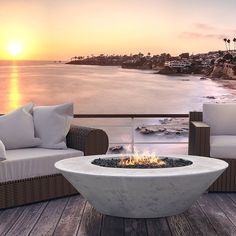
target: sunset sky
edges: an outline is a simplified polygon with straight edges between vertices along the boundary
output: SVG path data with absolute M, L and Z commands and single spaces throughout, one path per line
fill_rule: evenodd
M 230 0 L 225 1 L 217 0 L 104 0 L 59 0 L 55 1 L 51 0 L 10 0 L 8 1 L 0 0 L 0 60 L 5 59 L 68 60 L 73 56 L 97 54 L 127 54 L 139 52 L 157 54 L 164 52 L 168 52 L 174 55 L 184 52 L 196 53 L 214 50 L 224 50 L 223 38 L 227 37 L 231 38 L 236 37 L 236 16 L 235 12 L 236 6 L 236 0 Z

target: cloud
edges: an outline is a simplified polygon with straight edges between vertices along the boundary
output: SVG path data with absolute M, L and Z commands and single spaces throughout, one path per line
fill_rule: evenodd
M 206 38 L 211 39 L 211 38 L 214 39 L 222 39 L 226 37 L 226 35 L 225 34 L 215 33 L 203 33 L 191 31 L 180 32 L 180 37 L 190 39 L 199 39 L 203 38 L 202 39 Z
M 192 23 L 191 29 L 192 27 L 192 31 L 185 31 L 180 33 L 180 37 L 190 39 L 217 39 L 232 38 L 236 37 L 236 30 L 231 28 L 232 29 L 226 28 L 216 27 L 216 26 L 204 23 L 198 22 L 193 24 Z
M 192 25 L 197 29 L 204 30 L 209 30 L 207 31 L 212 30 L 218 30 L 218 28 L 209 24 L 201 23 L 196 23 Z

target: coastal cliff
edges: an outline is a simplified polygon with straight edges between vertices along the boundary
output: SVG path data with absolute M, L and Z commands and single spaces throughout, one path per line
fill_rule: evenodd
M 205 74 L 209 71 L 209 67 L 206 67 L 196 66 L 193 65 L 188 67 L 177 68 L 166 66 L 163 68 L 159 70 L 158 74 L 168 75 L 185 74 L 198 74 L 207 75 Z
M 212 71 L 209 76 L 210 78 L 215 79 L 231 79 L 235 80 L 236 78 L 235 69 L 236 69 L 234 65 L 226 64 L 222 65 L 215 65 Z
M 236 50 L 230 52 L 216 51 L 210 52 L 203 54 L 189 55 L 189 53 L 183 53 L 178 56 L 172 56 L 167 53 L 163 53 L 160 55 L 155 55 L 151 56 L 149 52 L 146 56 L 144 54 L 140 53 L 132 55 L 107 55 L 101 54 L 97 56 L 86 56 L 88 57 L 76 56 L 71 58 L 71 61 L 67 62 L 67 64 L 80 65 L 90 65 L 113 66 L 120 66 L 125 69 L 130 69 L 153 70 L 155 74 L 173 75 L 190 74 L 195 74 L 205 76 L 213 79 L 236 80 Z
M 138 60 L 134 62 L 126 61 L 128 62 L 123 62 L 121 65 L 122 68 L 127 69 L 141 69 L 143 70 L 152 69 L 152 63 L 139 59 L 141 60 Z
M 174 75 L 180 73 L 176 68 L 167 67 L 167 66 L 163 68 L 158 71 L 158 74 L 169 75 Z

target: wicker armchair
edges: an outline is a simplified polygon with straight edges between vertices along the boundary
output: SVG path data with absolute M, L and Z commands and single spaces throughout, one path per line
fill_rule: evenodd
M 55 174 L 51 175 L 37 177 L 13 181 L 9 181 L 4 183 L 0 183 L 0 208 L 7 208 L 22 205 L 55 198 L 62 197 L 78 193 L 76 189 L 60 174 Z M 67 136 L 67 146 L 71 148 L 83 151 L 85 156 L 86 155 L 105 154 L 108 148 L 108 136 L 103 130 L 84 127 L 76 126 L 72 126 Z
M 189 117 L 189 141 L 188 154 L 190 155 L 194 155 L 210 157 L 210 126 L 209 126 L 201 121 L 203 121 L 203 113 L 201 112 L 190 112 Z M 236 159 L 224 158 L 217 158 L 223 160 L 227 162 L 229 166 L 226 170 L 212 185 L 209 189 L 209 192 L 236 192 Z

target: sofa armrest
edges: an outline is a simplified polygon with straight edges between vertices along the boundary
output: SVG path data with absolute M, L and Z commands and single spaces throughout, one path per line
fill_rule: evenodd
M 75 149 L 80 150 L 84 152 L 84 155 L 90 155 L 105 154 L 107 151 L 108 147 L 108 143 L 109 143 L 107 134 L 102 130 L 100 129 L 91 128 L 72 125 L 66 139 L 67 141 L 67 147 Z
M 189 143 L 188 154 L 190 155 L 209 156 L 210 156 L 210 127 L 206 124 L 202 122 L 198 121 L 190 121 L 189 132 Z
M 210 128 L 207 124 L 201 121 L 193 121 L 191 122 L 195 129 L 196 128 Z

